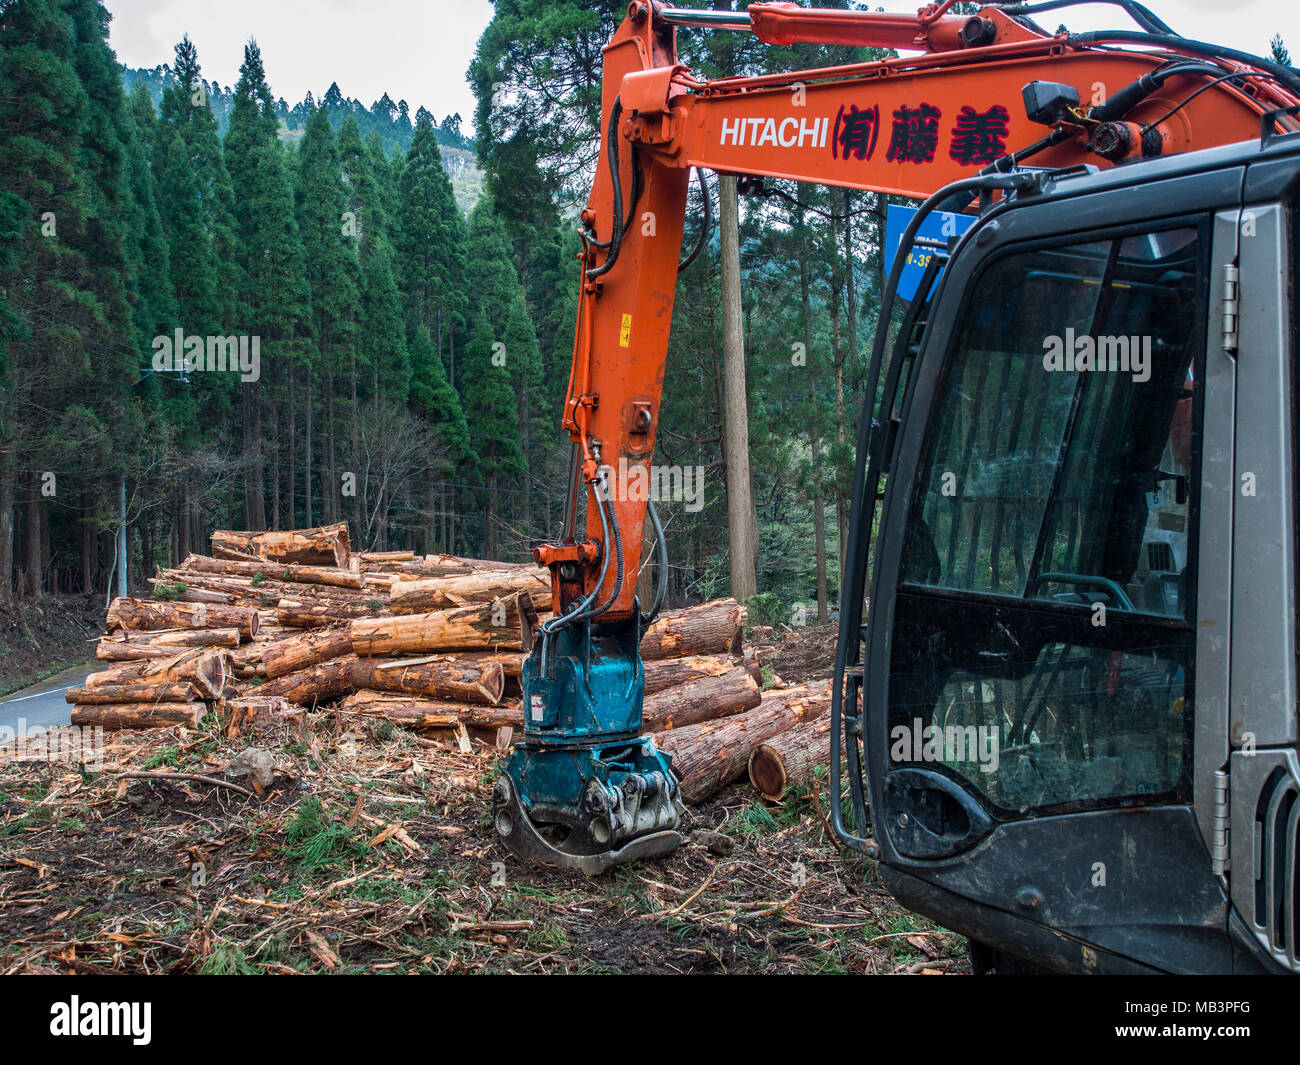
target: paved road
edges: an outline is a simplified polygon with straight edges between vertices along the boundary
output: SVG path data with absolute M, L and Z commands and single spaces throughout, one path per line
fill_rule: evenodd
M 65 701 L 64 692 L 68 687 L 79 686 L 93 668 L 77 667 L 63 672 L 29 688 L 14 693 L 0 700 L 0 727 L 7 726 L 17 730 L 20 719 L 25 721 L 26 728 L 38 726 L 47 727 L 69 724 L 71 706 Z

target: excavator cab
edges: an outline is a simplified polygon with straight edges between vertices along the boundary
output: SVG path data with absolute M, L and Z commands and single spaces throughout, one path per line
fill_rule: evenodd
M 1268 114 L 1260 140 L 1115 167 L 1013 173 L 961 183 L 930 198 L 922 212 L 980 200 L 978 221 L 935 254 L 910 306 L 892 305 L 898 269 L 911 250 L 905 237 L 883 307 L 862 424 L 840 622 L 832 777 L 850 796 L 836 826 L 845 844 L 878 856 L 887 885 L 905 905 L 969 937 L 976 969 L 1077 971 L 1206 973 L 1300 971 L 1300 763 L 1297 759 L 1296 325 L 1293 288 L 1300 256 L 1300 134 L 1278 135 Z

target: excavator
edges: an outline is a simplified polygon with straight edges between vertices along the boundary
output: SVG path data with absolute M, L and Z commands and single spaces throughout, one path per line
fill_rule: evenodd
M 495 832 L 521 858 L 592 874 L 673 851 L 682 841 L 683 798 L 669 758 L 640 732 L 644 682 L 638 642 L 666 599 L 665 535 L 653 501 L 610 484 L 610 467 L 651 468 L 692 170 L 739 176 L 752 191 L 773 180 L 819 183 L 920 200 L 889 267 L 865 381 L 835 655 L 830 760 L 833 827 L 844 847 L 874 861 L 902 905 L 968 937 L 975 972 L 1300 973 L 1300 761 L 1297 750 L 1297 511 L 1294 479 L 1300 370 L 1293 285 L 1300 267 L 1300 73 L 1273 61 L 1182 37 L 1136 0 L 1112 0 L 1137 29 L 1052 34 L 1033 19 L 1077 0 L 1030 0 L 959 13 L 945 0 L 910 15 L 753 2 L 745 11 L 686 9 L 635 0 L 604 52 L 599 172 L 581 218 L 580 290 L 574 356 L 561 419 L 575 452 L 563 535 L 533 552 L 551 574 L 554 608 L 524 665 L 524 735 L 505 761 L 492 799 Z M 750 34 L 770 46 L 807 42 L 895 50 L 894 58 L 782 73 L 699 80 L 677 58 L 681 28 Z M 643 605 L 636 582 L 652 534 L 655 597 Z

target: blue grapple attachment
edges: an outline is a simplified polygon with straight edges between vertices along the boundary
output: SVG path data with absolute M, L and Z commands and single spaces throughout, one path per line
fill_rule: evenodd
M 671 853 L 683 840 L 677 830 L 685 807 L 667 754 L 658 750 L 652 738 L 640 736 L 645 677 L 639 651 L 640 625 L 635 616 L 627 622 L 601 625 L 585 620 L 543 635 L 524 664 L 522 679 L 525 715 L 524 737 L 504 763 L 494 793 L 493 822 L 504 845 L 519 857 L 595 875 L 621 864 Z

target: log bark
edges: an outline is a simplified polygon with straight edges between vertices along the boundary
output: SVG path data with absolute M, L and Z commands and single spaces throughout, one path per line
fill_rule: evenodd
M 360 552 L 358 556 L 362 565 L 366 565 L 414 561 L 414 551 L 408 550 L 397 550 L 382 552 Z
M 429 566 L 462 567 L 474 570 L 529 569 L 535 568 L 535 563 L 514 563 L 497 560 L 472 558 L 445 554 L 428 554 L 423 557 L 423 564 Z
M 273 679 L 340 656 L 352 652 L 352 638 L 348 627 L 319 631 L 312 631 L 267 645 L 262 651 L 261 660 L 262 669 L 266 676 Z
M 398 615 L 453 608 L 500 599 L 511 593 L 528 592 L 538 610 L 550 610 L 551 588 L 548 570 L 539 568 L 476 571 L 467 576 L 442 578 L 402 579 L 393 582 L 389 589 L 392 611 Z
M 823 681 L 782 690 L 766 692 L 760 706 L 741 714 L 665 732 L 655 735 L 656 744 L 672 757 L 672 764 L 681 782 L 684 801 L 698 803 L 746 773 L 750 755 L 759 745 L 801 722 L 815 720 L 829 710 L 831 698 L 831 682 Z
M 139 729 L 182 725 L 196 729 L 206 710 L 204 703 L 173 703 L 147 703 L 104 705 L 81 705 L 74 708 L 70 715 L 71 724 L 77 726 L 99 727 L 110 730 L 123 729 Z
M 517 593 L 493 603 L 480 604 L 449 610 L 387 618 L 356 620 L 351 623 L 352 649 L 360 656 L 497 648 L 531 651 L 533 632 L 538 618 L 528 593 Z
M 782 799 L 790 788 L 811 780 L 817 767 L 830 764 L 830 716 L 823 716 L 814 721 L 801 723 L 775 736 L 759 746 L 751 753 L 748 765 L 749 780 L 764 798 L 774 802 Z
M 323 566 L 278 563 L 269 561 L 229 561 L 191 554 L 182 563 L 180 571 L 252 578 L 258 576 L 285 582 L 317 585 L 345 589 L 358 590 L 364 587 L 364 577 L 345 569 Z
M 184 628 L 188 629 L 235 628 L 245 640 L 256 636 L 259 622 L 256 610 L 251 608 L 192 603 L 117 598 L 111 603 L 106 619 L 108 627 L 136 631 Z
M 663 658 L 725 653 L 739 658 L 742 649 L 741 632 L 744 615 L 743 610 L 734 599 L 726 598 L 663 614 L 653 623 L 642 639 L 640 652 L 644 661 Z
M 184 647 L 238 647 L 239 634 L 237 629 L 206 629 L 202 630 L 133 633 L 120 631 L 111 636 L 101 637 L 96 646 L 96 657 L 102 661 L 134 661 L 170 658 Z
M 258 532 L 219 530 L 212 534 L 211 541 L 214 556 L 219 556 L 219 552 L 232 552 L 238 555 L 252 555 L 281 562 L 294 562 L 312 565 L 347 567 L 351 553 L 347 522 L 341 522 L 333 525 L 310 529 L 275 532 Z
M 689 682 L 652 694 L 645 699 L 642 720 L 642 733 L 676 729 L 744 712 L 760 705 L 761 695 L 758 685 L 748 670 L 741 665 L 736 665 L 720 674 L 699 677 Z
M 761 671 L 752 655 L 738 660 L 727 654 L 713 655 L 700 655 L 652 660 L 644 663 L 645 694 L 649 696 L 673 687 L 709 677 L 718 676 L 738 666 L 743 666 L 757 682 L 761 682 Z
M 89 688 L 121 685 L 144 684 L 153 686 L 158 684 L 188 682 L 205 698 L 215 699 L 224 691 L 232 673 L 230 656 L 224 651 L 198 648 L 181 652 L 167 659 L 138 661 L 115 666 L 110 669 L 89 674 L 84 685 Z
M 71 687 L 65 690 L 65 701 L 76 705 L 109 704 L 183 703 L 194 700 L 197 692 L 190 682 L 165 682 L 154 685 L 141 684 L 107 685 L 96 687 Z
M 292 628 L 311 628 L 333 626 L 359 619 L 388 615 L 386 597 L 375 597 L 361 601 L 349 603 L 336 600 L 285 598 L 279 600 L 275 614 L 278 624 Z
M 160 577 L 148 579 L 155 587 L 155 596 L 166 587 L 180 602 L 200 601 L 192 598 L 197 592 L 206 597 L 218 597 L 223 603 L 236 606 L 274 608 L 280 598 L 300 598 L 313 602 L 348 604 L 356 602 L 362 595 L 359 591 L 335 588 L 320 585 L 300 584 L 287 581 L 184 572 L 177 576 L 164 572 Z M 377 597 L 386 601 L 386 589 L 377 589 Z
M 349 694 L 357 688 L 353 672 L 358 661 L 355 655 L 347 654 L 272 679 L 252 689 L 250 693 L 263 697 L 280 696 L 292 703 L 303 706 L 330 702 Z
M 479 706 L 454 702 L 388 694 L 369 690 L 361 690 L 348 697 L 338 708 L 340 712 L 382 718 L 396 724 L 412 729 L 453 727 L 457 724 L 480 728 L 523 727 L 522 705 L 516 701 L 493 707 Z
M 504 670 L 499 662 L 488 662 L 481 666 L 440 656 L 395 661 L 384 659 L 365 658 L 357 660 L 352 671 L 356 688 L 419 695 L 437 699 L 488 705 L 499 705 L 504 693 Z

